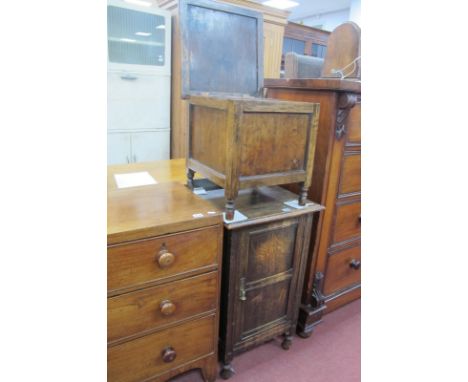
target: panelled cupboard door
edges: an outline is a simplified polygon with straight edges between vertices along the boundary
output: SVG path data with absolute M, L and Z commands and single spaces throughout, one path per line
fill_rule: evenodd
M 118 164 L 123 164 L 131 162 L 131 133 L 109 133 L 107 136 L 107 165 Z
M 170 129 L 170 76 L 166 75 L 151 75 L 132 72 L 121 71 L 119 72 L 108 72 L 108 84 L 107 88 L 108 94 L 108 130 L 135 130 Z
M 144 162 L 158 160 L 164 160 L 169 159 L 170 137 L 170 130 L 162 130 L 164 131 L 148 132 L 140 132 L 132 134 L 132 162 Z
M 236 327 L 234 333 L 234 348 L 250 341 L 278 326 L 288 327 L 294 319 L 294 303 L 296 291 L 297 273 L 293 270 L 299 266 L 301 253 L 297 239 L 299 227 L 299 219 L 296 218 L 257 226 L 253 229 L 249 227 L 233 234 L 233 251 L 237 257 L 239 273 L 236 279 L 234 314 Z

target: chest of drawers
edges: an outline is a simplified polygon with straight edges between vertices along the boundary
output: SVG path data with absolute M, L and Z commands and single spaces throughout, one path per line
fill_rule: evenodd
M 108 382 L 165 381 L 178 374 L 191 369 L 200 368 L 205 381 L 214 381 L 216 377 L 219 310 L 219 295 L 223 228 L 221 212 L 209 202 L 203 200 L 193 194 L 182 184 L 169 182 L 148 186 L 136 187 L 128 189 L 113 189 L 108 192 L 108 302 L 107 306 L 108 326 Z
M 313 102 L 319 102 L 321 107 L 312 180 L 312 184 L 308 191 L 308 198 L 325 206 L 325 210 L 320 219 L 316 217 L 312 230 L 313 245 L 309 256 L 298 324 L 298 333 L 303 336 L 309 336 L 325 311 L 329 312 L 355 299 L 360 297 L 360 266 L 361 196 L 361 86 L 359 81 L 318 78 L 320 79 L 298 79 L 266 80 L 267 96 L 280 99 Z M 288 187 L 298 193 L 301 189 L 296 185 Z

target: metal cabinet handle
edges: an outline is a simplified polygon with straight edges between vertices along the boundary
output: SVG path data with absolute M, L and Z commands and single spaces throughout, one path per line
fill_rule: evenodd
M 245 277 L 242 277 L 240 280 L 240 289 L 239 298 L 241 301 L 245 301 L 247 300 L 246 296 L 245 285 Z
M 360 261 L 356 259 L 352 259 L 350 263 L 349 264 L 350 267 L 356 270 L 360 269 L 361 263 Z
M 122 80 L 133 81 L 138 79 L 138 77 L 133 75 L 127 74 L 125 74 L 120 77 Z

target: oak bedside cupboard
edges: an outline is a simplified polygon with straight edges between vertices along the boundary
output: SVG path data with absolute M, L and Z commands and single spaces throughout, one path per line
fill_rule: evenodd
M 192 186 L 193 174 L 198 172 L 225 190 L 226 219 L 233 219 L 236 199 L 239 190 L 259 186 L 268 186 L 296 182 L 302 183 L 303 191 L 299 198 L 299 204 L 304 205 L 307 190 L 310 186 L 319 111 L 319 104 L 295 102 L 284 102 L 262 98 L 263 84 L 263 19 L 261 13 L 230 5 L 209 0 L 180 0 L 179 9 L 180 28 L 182 37 L 182 97 L 187 98 L 189 109 L 187 168 L 188 184 Z
M 219 357 L 224 365 L 220 375 L 227 380 L 234 372 L 231 362 L 235 355 L 280 335 L 284 336 L 282 346 L 285 350 L 289 348 L 296 325 L 310 238 L 310 232 L 313 215 L 324 208 L 320 205 L 308 202 L 304 207 L 298 206 L 296 195 L 280 187 L 261 187 L 257 189 L 248 189 L 240 191 L 237 202 L 236 219 L 231 222 L 225 222 L 220 331 Z M 223 190 L 208 191 L 207 198 L 220 208 L 224 206 Z M 284 202 L 296 203 L 296 207 L 292 207 Z
M 361 252 L 360 248 L 361 216 L 361 83 L 359 77 L 352 79 L 321 78 L 309 79 L 294 79 L 266 80 L 267 97 L 284 100 L 320 102 L 321 108 L 313 173 L 314 181 L 308 192 L 309 199 L 326 207 L 321 219 L 316 218 L 313 225 L 311 251 L 308 261 L 298 325 L 298 333 L 305 337 L 309 336 L 325 311 L 329 312 L 351 301 L 360 297 L 360 282 Z M 333 67 L 352 61 L 360 51 L 360 29 L 355 23 L 345 23 L 330 35 L 327 58 L 335 64 L 326 64 L 327 72 L 331 72 Z M 347 60 L 328 56 L 328 53 L 338 54 L 340 50 L 336 45 L 341 41 L 349 41 L 345 47 Z M 360 75 L 360 65 L 349 67 L 348 74 L 355 76 Z M 301 188 L 297 185 L 291 185 L 289 188 L 299 194 Z M 338 33 L 345 33 L 344 37 L 339 37 Z
M 221 212 L 209 202 L 202 200 L 180 183 L 169 182 L 152 185 L 121 189 L 115 188 L 108 191 L 108 302 L 107 306 L 108 326 L 108 382 L 166 381 L 178 374 L 199 367 L 206 382 L 213 382 L 216 378 L 218 361 L 217 356 L 219 312 L 219 295 L 223 228 Z

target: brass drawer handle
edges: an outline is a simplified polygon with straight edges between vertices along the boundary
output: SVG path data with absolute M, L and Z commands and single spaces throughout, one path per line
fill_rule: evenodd
M 160 268 L 164 269 L 169 267 L 173 264 L 175 260 L 175 256 L 173 253 L 169 252 L 165 246 L 163 246 L 163 247 L 159 252 L 157 256 L 157 261 Z
M 162 358 L 165 363 L 169 363 L 175 360 L 176 356 L 177 355 L 175 350 L 170 346 L 169 346 L 162 351 Z
M 354 259 L 353 258 L 349 264 L 350 267 L 356 270 L 360 269 L 361 263 L 359 260 Z
M 160 312 L 165 316 L 169 316 L 175 313 L 176 309 L 176 305 L 172 302 L 169 300 L 163 300 L 160 304 Z

